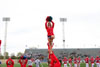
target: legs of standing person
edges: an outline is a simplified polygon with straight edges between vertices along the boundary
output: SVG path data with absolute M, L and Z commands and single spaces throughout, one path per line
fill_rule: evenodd
M 51 60 L 49 56 L 52 52 L 53 43 L 54 35 L 52 36 L 48 36 L 48 43 L 49 41 L 48 46 L 48 50 L 49 48 L 48 53 L 48 58 L 49 62 L 48 63 L 48 67 L 50 67 L 50 64 Z
M 69 62 L 69 67 L 71 67 L 70 63 Z
M 77 67 L 77 64 L 74 64 L 74 67 Z
M 89 65 L 90 64 L 86 63 L 86 67 L 89 67 Z
M 77 67 L 80 67 L 80 63 L 77 63 Z
M 95 66 L 100 67 L 100 64 L 98 63 L 95 64 L 97 65 Z
M 100 67 L 100 63 L 98 64 L 99 66 Z
M 72 67 L 72 63 L 69 63 L 69 67 Z
M 100 63 L 97 63 L 97 66 L 100 67 Z
M 78 67 L 80 67 L 80 63 L 78 63 Z
M 92 67 L 94 67 L 94 63 L 92 63 Z
M 55 39 L 54 35 L 52 35 L 48 37 L 49 44 L 50 46 L 51 51 L 52 50 L 53 42 L 54 37 Z
M 64 67 L 67 67 L 67 64 L 64 64 Z

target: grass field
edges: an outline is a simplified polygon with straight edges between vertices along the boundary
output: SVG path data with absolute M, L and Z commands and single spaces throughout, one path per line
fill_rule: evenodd
M 42 63 L 43 67 L 48 67 L 46 63 Z M 85 63 L 81 63 L 80 67 L 85 67 Z M 14 67 L 20 67 L 20 64 L 15 64 Z M 6 64 L 2 64 L 1 67 L 6 67 Z M 33 64 L 33 67 L 35 67 L 35 64 Z M 92 66 L 90 65 L 89 65 L 90 67 Z M 93 66 L 96 67 L 96 65 Z M 63 67 L 63 65 L 61 66 Z M 67 66 L 69 67 L 69 65 Z M 28 67 L 27 65 L 26 67 Z M 42 67 L 41 65 L 40 67 Z M 74 67 L 74 64 L 73 65 Z

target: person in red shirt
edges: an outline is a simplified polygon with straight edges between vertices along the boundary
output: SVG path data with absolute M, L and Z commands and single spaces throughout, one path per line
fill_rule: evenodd
M 0 47 L 1 45 L 1 39 L 0 41 Z
M 77 60 L 78 64 L 78 67 L 80 67 L 80 62 L 81 60 L 79 56 Z
M 99 61 L 100 59 L 98 55 L 95 59 L 96 63 L 96 66 L 99 67 Z
M 94 67 L 94 60 L 93 55 L 90 59 L 91 65 L 91 67 Z
M 50 50 L 50 45 L 51 44 L 47 43 L 48 47 L 48 64 L 50 67 L 50 60 L 51 62 L 50 55 L 50 51 L 53 47 L 54 43 L 51 48 Z
M 69 61 L 69 67 L 72 67 L 72 60 L 70 56 Z
M 49 49 L 48 54 L 48 67 L 54 67 L 54 61 L 52 56 L 51 58 L 52 50 L 52 49 Z
M 53 30 L 54 28 L 54 22 L 52 21 L 52 17 L 50 16 L 49 15 L 46 19 L 45 27 L 47 31 L 47 35 L 50 46 L 50 50 L 52 47 L 53 39 L 55 38 Z
M 48 59 L 48 67 L 54 67 L 54 64 L 52 59 Z
M 10 57 L 6 62 L 7 67 L 14 67 L 14 62 Z
M 65 56 L 63 60 L 64 66 L 65 67 L 67 67 L 67 58 Z
M 1 52 L 1 43 L 2 41 L 0 39 L 0 54 Z
M 50 57 L 49 61 L 50 59 L 50 63 L 49 67 L 61 67 L 61 65 L 58 59 L 55 55 L 53 51 L 52 52 L 51 48 L 49 54 L 50 52 Z
M 74 57 L 74 67 L 77 67 L 77 57 Z
M 48 48 L 48 52 L 50 52 L 50 46 L 49 41 L 47 44 Z M 54 42 L 51 47 L 52 50 L 54 44 Z
M 85 59 L 86 65 L 86 67 L 89 67 L 89 58 L 87 56 Z
M 25 58 L 23 57 L 25 56 L 21 56 L 20 60 L 19 58 L 19 62 L 21 66 L 22 67 L 26 67 L 27 61 L 29 61 Z
M 53 52 L 50 52 L 51 64 L 53 67 L 61 67 L 61 65 L 58 59 Z

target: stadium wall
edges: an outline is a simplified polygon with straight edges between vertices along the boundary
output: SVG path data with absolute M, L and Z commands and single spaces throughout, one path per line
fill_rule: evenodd
M 81 56 L 82 57 L 87 56 L 91 57 L 92 56 L 96 57 L 97 55 L 100 56 L 100 48 L 70 48 L 68 49 L 53 49 L 54 52 L 57 57 L 62 57 L 67 56 L 65 57 L 74 56 Z M 26 49 L 25 52 L 25 54 L 32 54 L 32 56 L 39 55 L 44 55 L 46 58 L 48 55 L 48 50 L 46 49 Z

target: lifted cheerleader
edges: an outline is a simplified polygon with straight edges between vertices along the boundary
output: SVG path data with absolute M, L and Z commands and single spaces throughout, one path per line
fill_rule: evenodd
M 54 39 L 55 38 L 53 30 L 54 28 L 54 22 L 52 21 L 52 17 L 50 16 L 49 15 L 46 19 L 45 27 L 47 31 L 47 35 L 48 41 L 50 45 L 50 49 L 52 49 L 53 38 Z

